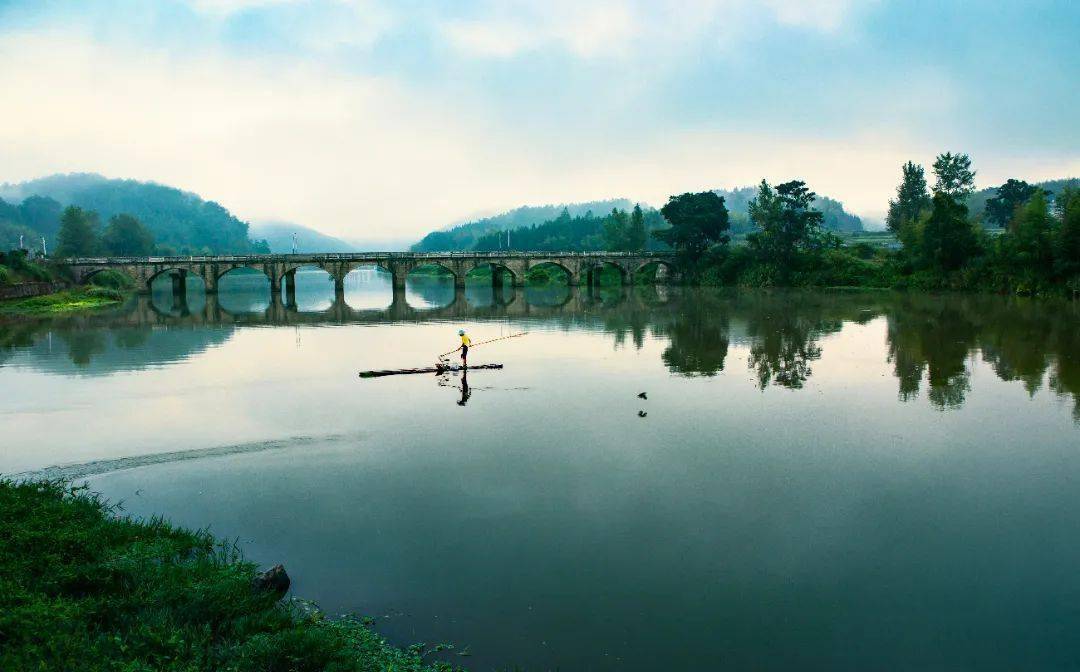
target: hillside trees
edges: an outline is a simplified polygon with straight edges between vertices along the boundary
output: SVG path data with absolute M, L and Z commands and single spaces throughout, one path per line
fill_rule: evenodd
M 91 256 L 100 252 L 99 225 L 97 213 L 85 210 L 76 206 L 68 206 L 61 215 L 56 255 L 62 257 L 70 257 Z
M 136 218 L 128 214 L 120 214 L 112 217 L 102 237 L 102 245 L 108 254 L 119 256 L 145 256 L 151 254 L 154 249 L 154 238 L 148 229 Z
M 671 224 L 670 228 L 654 232 L 652 236 L 666 243 L 690 260 L 695 261 L 713 244 L 726 244 L 729 240 L 727 233 L 730 226 L 728 211 L 724 202 L 724 198 L 711 191 L 696 193 L 686 193 L 670 197 L 668 202 L 661 210 L 662 215 Z

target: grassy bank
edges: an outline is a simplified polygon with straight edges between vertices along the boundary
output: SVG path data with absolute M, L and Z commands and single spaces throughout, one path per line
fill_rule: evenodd
M 0 301 L 0 315 L 27 316 L 45 316 L 77 311 L 98 309 L 116 305 L 123 302 L 128 295 L 121 290 L 95 286 L 75 288 L 41 296 L 4 301 Z
M 179 529 L 161 520 L 137 521 L 122 517 L 98 498 L 58 482 L 0 483 L 0 670 L 221 671 L 446 671 L 453 668 L 443 663 L 425 663 L 420 648 L 393 648 L 359 619 L 331 620 L 290 607 L 272 594 L 252 589 L 255 566 L 242 560 L 234 545 L 220 543 L 205 533 Z

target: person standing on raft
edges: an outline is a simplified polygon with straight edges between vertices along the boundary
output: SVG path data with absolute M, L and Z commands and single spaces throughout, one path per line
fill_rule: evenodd
M 461 337 L 462 345 L 458 348 L 461 352 L 462 367 L 467 367 L 467 356 L 469 348 L 471 344 L 471 340 L 464 330 L 462 329 L 457 333 Z

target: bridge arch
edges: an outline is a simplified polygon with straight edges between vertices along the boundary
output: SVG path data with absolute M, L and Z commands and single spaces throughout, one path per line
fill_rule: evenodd
M 82 284 L 90 284 L 93 278 L 107 271 L 113 271 L 127 278 L 136 289 L 140 289 L 142 284 L 147 283 L 141 276 L 131 274 L 125 267 L 108 267 L 100 267 L 87 270 L 82 273 L 76 280 Z
M 425 269 L 429 269 L 419 275 L 431 275 L 430 270 L 435 270 L 437 275 L 446 276 L 454 279 L 456 285 L 465 278 L 463 277 L 459 279 L 457 271 L 448 264 L 438 260 L 423 260 L 409 266 L 406 272 L 406 277 L 412 277 L 418 270 Z
M 613 273 L 616 275 L 618 285 L 626 285 L 631 283 L 633 277 L 624 265 L 610 260 L 598 260 L 590 263 L 587 267 L 583 269 L 583 282 L 590 284 L 602 284 L 603 276 Z
M 237 263 L 220 266 L 215 273 L 215 279 L 220 282 L 224 278 L 235 271 L 243 269 L 257 271 L 267 278 L 268 282 L 275 285 L 275 279 L 266 267 L 260 264 L 253 264 Z
M 476 278 L 479 271 L 479 277 L 483 278 L 483 271 L 489 270 L 491 274 L 491 281 L 493 286 L 501 284 L 506 287 L 515 286 L 519 285 L 519 279 L 516 272 L 507 265 L 496 261 L 478 261 L 470 268 L 465 273 L 465 279 Z
M 561 273 L 566 285 L 574 285 L 578 283 L 578 277 L 573 270 L 566 265 L 554 259 L 537 259 L 529 264 L 524 279 L 527 281 L 533 281 L 533 284 L 540 284 L 548 282 L 556 277 L 551 275 L 552 271 Z
M 183 277 L 180 285 L 174 285 L 173 292 L 180 288 L 185 294 L 189 284 L 194 280 L 205 288 L 205 280 L 202 274 L 202 269 L 198 266 L 187 264 L 167 264 L 148 269 L 144 277 L 145 291 L 153 293 L 153 283 L 163 276 L 168 275 L 181 274 Z
M 672 263 L 662 259 L 651 259 L 643 262 L 634 270 L 633 277 L 636 279 L 640 278 L 648 284 L 663 284 L 673 282 L 676 276 L 676 271 Z

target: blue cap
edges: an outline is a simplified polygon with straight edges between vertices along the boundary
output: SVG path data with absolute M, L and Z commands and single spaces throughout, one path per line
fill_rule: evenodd
M 458 332 L 459 335 L 463 335 L 466 333 L 465 330 L 461 329 Z

